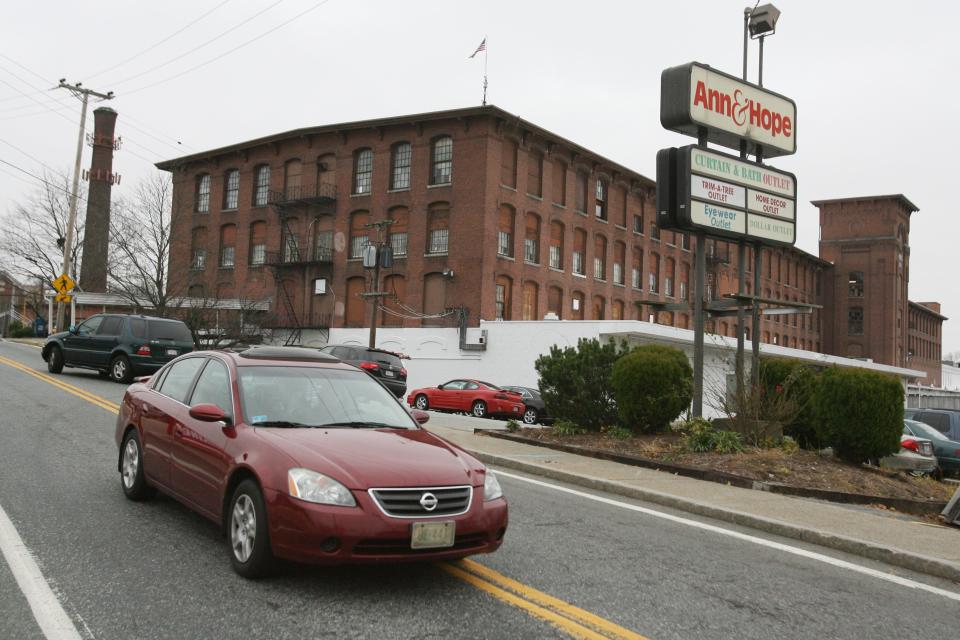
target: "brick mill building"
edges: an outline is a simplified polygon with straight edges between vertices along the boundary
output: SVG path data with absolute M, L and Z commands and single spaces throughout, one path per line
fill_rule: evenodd
M 395 262 L 381 274 L 380 324 L 393 327 L 477 325 L 479 320 L 634 319 L 692 328 L 690 313 L 658 311 L 647 303 L 688 301 L 691 291 L 694 240 L 687 234 L 658 229 L 655 223 L 655 181 L 492 105 L 479 107 L 299 129 L 162 162 L 156 166 L 173 174 L 174 191 L 170 283 L 190 296 L 274 301 L 264 324 L 296 338 L 333 327 L 368 327 L 372 310 L 370 270 L 362 266 L 363 247 L 378 240 L 391 245 Z M 809 315 L 765 316 L 761 329 L 764 343 L 854 357 L 928 371 L 928 382 L 939 382 L 940 328 L 943 318 L 936 303 L 911 303 L 907 297 L 910 215 L 917 209 L 900 195 L 815 202 L 821 211 L 821 258 L 795 248 L 762 250 L 761 297 L 824 306 Z M 736 245 L 708 239 L 708 295 L 714 299 L 736 291 Z M 719 317 L 706 325 L 711 332 L 734 337 L 738 328 L 733 320 Z M 379 238 L 370 223 L 392 219 Z M 754 262 L 748 250 L 748 273 Z

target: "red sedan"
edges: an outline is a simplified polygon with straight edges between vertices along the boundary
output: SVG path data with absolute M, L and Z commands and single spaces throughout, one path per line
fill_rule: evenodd
M 410 412 L 364 372 L 316 350 L 258 346 L 239 353 L 195 352 L 172 361 L 150 379 L 130 385 L 124 397 L 116 427 L 122 490 L 130 500 L 143 500 L 159 489 L 221 526 L 228 539 L 233 568 L 244 577 L 255 577 L 268 572 L 273 556 L 320 564 L 450 559 L 495 551 L 501 545 L 507 524 L 507 505 L 495 475 L 469 454 L 419 427 L 429 417 L 423 412 Z
M 432 409 L 444 411 L 468 412 L 477 417 L 502 416 L 513 418 L 522 418 L 524 406 L 521 393 L 504 390 L 492 384 L 476 380 L 464 379 L 456 379 L 442 384 L 435 388 L 431 387 L 414 390 L 408 394 L 407 402 L 410 406 L 421 410 Z

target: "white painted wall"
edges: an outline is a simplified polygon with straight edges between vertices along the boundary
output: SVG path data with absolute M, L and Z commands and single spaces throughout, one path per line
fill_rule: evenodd
M 639 321 L 481 321 L 480 329 L 468 330 L 468 342 L 476 342 L 481 329 L 486 331 L 486 351 L 460 352 L 458 329 L 380 328 L 377 333 L 377 347 L 409 355 L 404 364 L 408 371 L 408 390 L 440 384 L 452 378 L 469 377 L 501 385 L 519 385 L 536 387 L 538 381 L 534 363 L 539 356 L 549 352 L 551 346 L 575 346 L 580 338 L 625 339 L 632 345 L 655 342 L 672 345 L 683 350 L 692 361 L 693 351 L 693 331 Z M 708 397 L 725 389 L 727 376 L 734 371 L 736 339 L 707 334 L 705 341 L 705 401 L 704 414 L 716 418 L 719 414 L 710 404 Z M 761 345 L 761 352 L 766 355 L 796 358 L 813 364 L 858 367 L 891 373 L 904 379 L 925 377 L 922 372 L 772 345 Z M 369 336 L 368 329 L 330 329 L 330 343 L 367 345 Z M 751 346 L 747 343 L 747 362 Z
M 944 364 L 942 364 L 941 385 L 943 389 L 954 390 L 960 391 L 960 367 Z

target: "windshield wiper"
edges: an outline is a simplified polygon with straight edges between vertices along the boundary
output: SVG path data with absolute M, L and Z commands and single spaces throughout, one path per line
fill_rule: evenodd
M 287 428 L 314 428 L 319 425 L 314 425 L 291 421 L 277 420 L 275 421 L 261 421 L 253 423 L 253 427 L 264 427 Z
M 404 429 L 407 427 L 399 427 L 379 422 L 355 421 L 345 421 L 341 422 L 326 423 L 318 426 L 325 427 L 338 427 L 361 428 L 399 428 Z

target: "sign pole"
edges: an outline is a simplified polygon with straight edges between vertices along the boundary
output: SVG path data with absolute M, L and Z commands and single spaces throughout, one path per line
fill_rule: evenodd
M 704 305 L 706 273 L 706 233 L 699 229 L 696 233 L 695 263 L 694 320 L 694 358 L 692 415 L 696 418 L 703 417 L 703 379 L 704 357 L 704 338 L 705 328 Z M 698 137 L 698 146 L 707 148 L 707 137 L 705 131 L 700 131 Z

